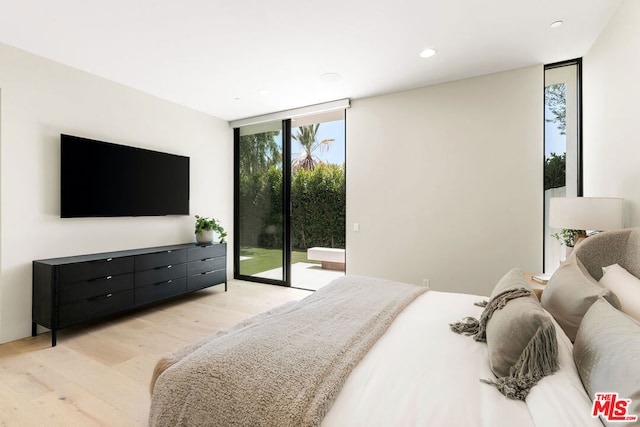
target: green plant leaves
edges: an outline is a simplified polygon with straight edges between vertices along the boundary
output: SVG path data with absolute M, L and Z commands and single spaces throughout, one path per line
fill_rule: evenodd
M 225 238 L 228 234 L 227 233 L 219 222 L 215 218 L 201 217 L 199 215 L 195 215 L 195 234 L 199 234 L 203 231 L 208 231 L 213 230 L 219 235 L 221 244 L 225 242 Z

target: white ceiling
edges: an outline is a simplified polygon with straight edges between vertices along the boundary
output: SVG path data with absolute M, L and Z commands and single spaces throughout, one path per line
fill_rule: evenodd
M 42 56 L 227 120 L 237 119 L 344 98 L 361 98 L 533 65 L 580 57 L 586 53 L 622 0 L 241 0 L 0 0 L 0 41 Z M 418 53 L 428 47 L 438 49 L 437 55 L 429 59 L 419 58 Z M 342 78 L 336 82 L 327 82 L 320 76 L 325 73 L 339 73 Z M 565 24 L 552 30 L 549 26 L 555 20 L 563 20 Z M 265 95 L 259 94 L 260 89 L 270 91 Z

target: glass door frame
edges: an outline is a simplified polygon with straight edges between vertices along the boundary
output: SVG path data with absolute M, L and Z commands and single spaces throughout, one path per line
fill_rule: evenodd
M 282 257 L 282 265 L 283 275 L 281 280 L 240 274 L 240 245 L 235 236 L 240 236 L 240 128 L 234 128 L 234 242 L 234 279 L 291 287 L 291 237 L 290 233 L 291 217 L 291 178 L 292 174 L 289 160 L 291 156 L 291 119 L 284 119 L 282 122 L 282 181 L 282 205 L 283 225 L 282 236 L 283 240 Z
M 235 279 L 292 287 L 297 287 L 301 283 L 295 284 L 299 277 L 292 277 L 292 264 L 293 258 L 299 259 L 299 255 L 292 246 L 297 238 L 292 229 L 292 224 L 300 221 L 291 217 L 297 212 L 292 203 L 293 194 L 292 190 L 293 180 L 296 175 L 293 168 L 292 149 L 294 145 L 292 131 L 301 125 L 301 118 L 309 119 L 314 116 L 318 116 L 318 123 L 343 120 L 342 146 L 346 138 L 346 111 L 350 106 L 349 98 L 324 103 L 230 122 L 234 137 L 234 193 L 233 258 L 234 262 L 233 269 Z M 282 275 L 278 279 L 261 276 L 258 274 L 248 275 L 255 268 L 251 268 L 242 275 L 240 257 L 243 250 L 241 239 L 250 244 L 251 238 L 247 236 L 243 239 L 241 231 L 248 231 L 241 226 L 240 219 L 247 212 L 247 208 L 242 208 L 242 199 L 240 191 L 241 177 L 241 143 L 243 134 L 252 135 L 253 129 L 247 127 L 256 126 L 259 130 L 263 124 L 267 127 L 272 126 L 274 131 L 278 130 L 282 136 L 281 150 L 282 162 L 282 171 L 280 176 L 282 180 L 282 200 L 275 203 L 281 203 L 282 226 L 283 230 L 278 234 L 282 239 L 284 247 L 279 248 L 282 254 Z M 342 164 L 343 174 L 346 167 L 346 149 L 343 145 L 344 150 Z M 341 118 L 331 120 L 332 112 L 340 112 Z M 335 139 L 327 139 L 320 142 L 322 145 Z M 300 270 L 296 268 L 294 274 L 298 274 Z M 346 224 L 345 224 L 344 237 L 346 239 Z M 303 285 L 299 289 L 307 289 Z M 315 261 L 311 264 L 320 264 Z

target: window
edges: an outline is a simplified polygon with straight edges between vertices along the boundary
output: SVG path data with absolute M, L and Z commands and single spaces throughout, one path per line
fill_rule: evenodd
M 569 197 L 582 196 L 581 125 L 581 58 L 545 66 L 544 111 L 544 263 L 544 272 L 552 273 L 566 256 L 567 247 L 553 235 L 560 235 L 562 230 L 552 229 L 549 225 L 549 206 L 551 197 Z

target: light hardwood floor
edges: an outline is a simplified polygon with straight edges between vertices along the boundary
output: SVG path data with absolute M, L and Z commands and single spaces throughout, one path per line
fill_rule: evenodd
M 0 345 L 0 426 L 148 426 L 149 394 L 149 383 L 156 361 L 163 355 L 231 326 L 244 319 L 289 301 L 301 299 L 312 292 L 288 288 L 230 280 L 228 293 L 220 286 L 199 291 L 187 296 L 103 321 L 59 331 L 57 347 L 51 347 L 51 334 L 46 333 Z

